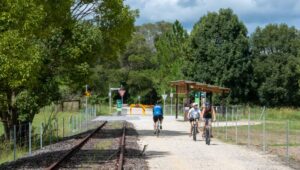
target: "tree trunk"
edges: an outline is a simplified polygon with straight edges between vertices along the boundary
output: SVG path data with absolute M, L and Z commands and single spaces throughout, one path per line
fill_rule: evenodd
M 6 122 L 3 122 L 4 132 L 4 136 L 5 140 L 9 140 L 10 138 L 10 131 L 11 127 L 8 122 L 4 121 Z

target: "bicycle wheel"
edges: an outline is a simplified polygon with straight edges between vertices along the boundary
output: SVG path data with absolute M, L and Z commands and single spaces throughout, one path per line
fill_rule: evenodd
M 159 137 L 160 129 L 159 130 L 160 123 L 158 121 L 156 129 L 156 133 L 157 137 Z
M 209 145 L 210 145 L 210 136 L 211 138 L 210 133 L 210 127 L 206 127 L 206 131 L 205 129 L 206 133 L 206 136 L 205 134 L 206 138 L 206 144 Z
M 197 129 L 195 125 L 193 125 L 193 140 L 196 141 L 196 139 Z

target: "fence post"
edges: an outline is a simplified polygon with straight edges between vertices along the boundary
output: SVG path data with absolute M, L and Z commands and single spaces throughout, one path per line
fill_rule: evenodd
M 16 136 L 16 125 L 14 125 L 14 162 L 16 159 L 16 139 L 17 141 Z
M 217 127 L 217 132 L 216 136 L 218 137 L 219 133 L 219 121 L 217 121 L 217 125 L 218 129 Z
M 58 134 L 59 130 L 58 127 L 59 127 L 58 123 L 58 119 L 56 117 L 55 121 L 56 119 L 56 142 L 58 142 Z
M 64 135 L 65 131 L 64 133 L 65 128 L 64 121 L 64 116 L 63 118 L 62 122 L 63 120 L 62 124 L 63 128 L 62 129 L 62 138 L 64 138 Z
M 29 122 L 29 155 L 31 155 L 31 122 Z
M 72 132 L 75 132 L 75 125 L 76 127 L 75 122 L 76 116 L 72 117 Z
M 50 149 L 52 149 L 52 145 L 51 147 L 52 141 L 52 121 L 50 124 Z
M 82 114 L 79 114 L 79 127 L 81 133 L 82 125 Z
M 40 130 L 40 149 L 42 149 L 43 145 L 43 126 L 41 123 Z
M 74 130 L 76 133 L 78 128 L 76 127 L 78 126 L 77 123 L 77 115 L 75 115 L 74 118 Z
M 238 115 L 238 111 L 236 107 L 236 124 L 235 122 L 236 126 L 236 144 L 238 144 L 238 119 L 237 121 Z
M 286 161 L 289 166 L 290 161 L 289 163 L 289 119 L 286 123 Z
M 234 106 L 232 106 L 231 109 L 231 122 L 233 122 L 233 116 L 234 118 L 233 113 Z
M 251 121 L 250 114 L 250 106 L 248 109 L 248 143 L 247 141 L 248 145 L 246 146 L 250 147 L 250 119 Z
M 225 116 L 226 122 L 225 132 L 225 136 L 226 142 L 228 138 L 227 129 L 227 119 L 228 107 L 226 107 L 226 112 Z
M 266 124 L 265 120 L 266 116 L 265 111 L 265 106 L 263 109 L 263 153 L 265 153 L 266 149 L 266 130 L 265 127 L 266 129 Z
M 18 135 L 21 136 L 22 128 L 22 124 L 19 124 L 19 130 Z M 18 140 L 20 145 L 22 144 L 22 139 L 21 138 L 20 136 L 19 138 Z

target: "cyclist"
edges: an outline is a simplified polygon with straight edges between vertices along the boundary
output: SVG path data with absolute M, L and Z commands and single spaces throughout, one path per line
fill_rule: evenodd
M 190 122 L 191 126 L 190 131 L 190 137 L 192 134 L 193 123 L 197 123 L 197 125 L 198 129 L 197 129 L 199 132 L 199 126 L 200 128 L 199 124 L 200 114 L 201 112 L 199 108 L 198 109 L 198 105 L 197 103 L 194 103 L 193 102 L 192 107 L 188 112 L 188 118 Z
M 204 121 L 204 125 L 203 134 L 202 136 L 206 135 L 204 134 L 206 126 L 205 122 L 208 121 L 208 123 L 212 128 L 212 122 L 211 124 L 212 118 L 214 122 L 216 119 L 216 114 L 214 109 L 210 104 L 209 102 L 206 102 L 201 113 L 201 119 L 202 117 Z M 213 137 L 212 132 L 211 130 L 211 137 Z
M 159 105 L 159 100 L 153 108 L 153 113 L 154 129 L 154 134 L 156 133 L 157 121 L 160 121 L 160 129 L 162 129 L 163 114 L 163 110 L 161 105 Z

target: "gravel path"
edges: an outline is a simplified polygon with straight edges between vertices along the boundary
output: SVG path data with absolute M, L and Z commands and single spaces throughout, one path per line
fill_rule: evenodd
M 221 170 L 254 170 L 252 169 L 261 170 L 281 170 L 290 169 L 290 168 L 282 164 L 276 156 L 268 155 L 264 155 L 258 152 L 250 150 L 244 147 L 228 144 L 221 142 L 216 139 L 212 139 L 211 145 L 207 146 L 200 136 L 198 136 L 198 141 L 194 142 L 188 134 L 189 122 L 177 121 L 174 118 L 166 115 L 163 124 L 163 130 L 159 138 L 153 135 L 153 131 L 152 116 L 141 116 L 139 120 L 130 120 L 134 125 L 140 136 L 140 141 L 141 149 L 144 145 L 148 145 L 145 155 L 150 169 L 178 170 L 193 169 Z

